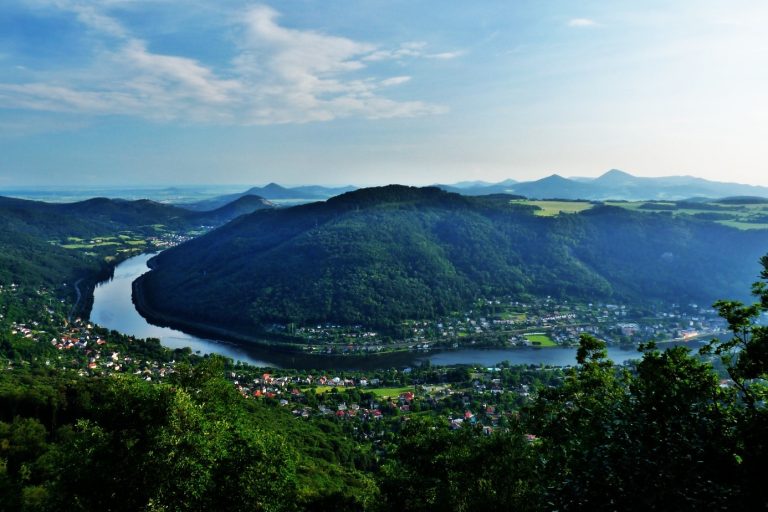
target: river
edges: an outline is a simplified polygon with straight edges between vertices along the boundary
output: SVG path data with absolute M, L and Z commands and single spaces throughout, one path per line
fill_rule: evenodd
M 163 345 L 170 348 L 190 347 L 193 352 L 200 354 L 215 353 L 254 365 L 282 368 L 321 369 L 368 369 L 415 366 L 428 361 L 434 365 L 478 364 L 491 367 L 505 360 L 513 364 L 537 364 L 564 366 L 575 364 L 576 348 L 519 348 L 497 349 L 467 349 L 389 354 L 365 357 L 328 357 L 313 355 L 275 353 L 260 347 L 251 347 L 198 337 L 173 329 L 154 325 L 146 321 L 136 310 L 131 299 L 132 281 L 149 270 L 146 263 L 153 255 L 143 254 L 126 260 L 117 266 L 111 279 L 96 286 L 90 321 L 103 327 L 140 338 L 158 337 Z M 639 357 L 636 350 L 611 347 L 608 351 L 609 356 L 615 363 L 622 363 L 629 359 Z M 692 348 L 701 344 L 689 343 Z

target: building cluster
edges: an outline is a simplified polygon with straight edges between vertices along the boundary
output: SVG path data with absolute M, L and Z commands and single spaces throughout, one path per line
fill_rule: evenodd
M 38 321 L 31 320 L 24 323 L 12 322 L 10 326 L 10 334 L 38 343 L 48 343 L 60 353 L 57 359 L 47 358 L 44 364 L 59 366 L 76 371 L 80 376 L 99 375 L 107 375 L 119 373 L 131 373 L 149 381 L 162 379 L 174 371 L 176 362 L 172 360 L 167 362 L 136 358 L 122 354 L 113 347 L 101 336 L 96 333 L 93 325 L 78 318 L 60 327 L 57 334 L 52 337 L 49 329 L 42 329 Z
M 575 303 L 548 298 L 527 303 L 517 301 L 487 300 L 468 311 L 432 321 L 407 321 L 387 335 L 361 325 L 341 325 L 329 323 L 321 325 L 304 326 L 273 324 L 267 330 L 296 337 L 305 351 L 312 353 L 339 354 L 360 354 L 402 350 L 425 351 L 437 348 L 457 348 L 469 346 L 491 346 L 496 347 L 537 346 L 542 343 L 530 340 L 531 333 L 547 337 L 546 346 L 577 346 L 581 334 L 591 334 L 611 344 L 634 344 L 652 341 L 682 341 L 724 333 L 725 323 L 711 308 L 701 308 L 694 304 L 682 306 L 675 304 L 665 306 L 657 305 L 643 309 L 619 304 Z

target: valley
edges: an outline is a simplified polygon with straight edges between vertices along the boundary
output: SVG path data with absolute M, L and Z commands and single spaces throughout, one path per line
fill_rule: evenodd
M 768 181 L 766 170 L 768 2 L 508 2 L 443 2 L 92 0 L 0 0 L 0 512 L 680 512 L 768 510 Z
M 725 408 L 745 385 L 724 360 L 708 351 L 708 338 L 733 339 L 730 309 L 707 307 L 708 290 L 731 289 L 753 278 L 741 268 L 765 246 L 765 231 L 732 229 L 688 210 L 665 214 L 673 203 L 610 204 L 559 201 L 524 201 L 509 197 L 465 198 L 433 189 L 386 188 L 361 190 L 334 200 L 297 207 L 240 211 L 265 203 L 249 199 L 220 207 L 216 215 L 106 199 L 67 207 L 6 201 L 1 233 L 5 248 L 0 284 L 0 479 L 2 506 L 31 502 L 32 496 L 51 507 L 76 500 L 90 510 L 104 502 L 134 508 L 194 485 L 204 486 L 191 506 L 238 508 L 256 480 L 244 475 L 274 473 L 255 498 L 287 503 L 287 509 L 386 510 L 400 506 L 401 490 L 414 478 L 443 495 L 459 482 L 468 481 L 458 499 L 465 505 L 480 503 L 485 491 L 473 483 L 480 470 L 496 489 L 511 488 L 510 475 L 525 474 L 528 491 L 494 497 L 490 502 L 500 506 L 567 492 L 544 490 L 537 482 L 562 480 L 556 466 L 534 462 L 544 456 L 580 468 L 581 447 L 571 447 L 555 433 L 565 420 L 581 441 L 606 428 L 580 430 L 573 404 L 586 399 L 588 411 L 610 409 L 604 417 L 591 416 L 626 435 L 639 424 L 622 420 L 658 403 L 642 397 L 644 386 L 694 386 L 697 394 L 674 400 L 672 417 L 689 429 L 700 421 L 701 413 L 681 417 L 681 408 L 705 406 L 714 394 Z M 238 298 L 197 287 L 225 278 L 218 250 L 235 269 L 277 276 L 282 265 L 299 279 L 293 290 L 261 303 L 270 312 L 276 303 L 297 316 L 266 318 L 255 328 L 205 315 L 173 322 L 192 335 L 148 324 L 136 311 L 131 295 L 139 309 L 147 260 L 156 272 L 180 261 L 180 253 L 206 248 L 186 262 L 206 262 L 183 285 L 187 297 L 206 297 L 236 313 L 255 285 L 247 273 L 236 276 Z M 686 453 L 714 445 L 693 435 L 666 448 L 673 453 Z M 75 467 L 99 477 L 77 486 L 55 476 Z M 453 470 L 435 479 L 424 454 L 435 454 Z M 190 475 L 175 466 L 180 463 L 216 468 L 211 477 Z M 718 445 L 729 453 L 739 450 L 735 438 L 718 436 Z M 377 315 L 354 317 L 377 309 L 371 297 L 391 301 Z M 333 311 L 340 304 L 345 317 L 313 316 L 311 311 Z M 701 280 L 702 273 L 721 265 L 737 267 Z M 494 469 L 500 460 L 515 460 L 519 470 Z M 635 471 L 612 467 L 614 477 L 633 479 Z M 718 251 L 714 242 L 738 245 L 740 253 Z M 220 490 L 227 486 L 239 502 L 227 505 Z M 340 302 L 336 282 L 344 285 L 349 302 Z M 185 438 L 183 456 L 171 434 Z M 651 464 L 667 465 L 667 457 L 653 455 Z M 729 473 L 743 475 L 737 463 L 728 463 Z M 331 297 L 331 305 L 313 305 L 321 297 Z M 753 464 L 756 458 L 740 451 L 739 458 Z M 513 255 L 517 271 L 500 254 Z M 694 491 L 709 496 L 710 484 Z M 638 281 L 638 269 L 650 283 Z
M 709 202 L 633 202 L 535 201 L 493 196 L 486 198 L 465 197 L 430 189 L 388 187 L 347 193 L 326 203 L 252 213 L 265 205 L 245 193 L 210 212 L 194 212 L 157 204 L 94 200 L 68 205 L 5 199 L 6 211 L 40 216 L 55 211 L 61 223 L 47 228 L 44 221 L 25 232 L 38 230 L 41 244 L 92 266 L 91 272 L 60 278 L 59 292 L 74 304 L 70 317 L 91 311 L 94 285 L 120 263 L 138 254 L 186 246 L 227 247 L 220 242 L 210 243 L 205 234 L 221 221 L 223 212 L 246 215 L 210 235 L 242 244 L 261 236 L 278 245 L 299 243 L 291 256 L 273 256 L 267 245 L 266 260 L 254 255 L 252 264 L 234 249 L 225 254 L 243 270 L 266 271 L 272 280 L 281 274 L 275 265 L 304 267 L 291 272 L 302 280 L 298 293 L 288 302 L 289 296 L 274 296 L 259 307 L 252 297 L 265 284 L 243 287 L 252 277 L 236 276 L 241 296 L 236 301 L 215 290 L 195 290 L 206 281 L 221 285 L 231 279 L 212 267 L 210 280 L 186 281 L 185 299 L 170 308 L 145 294 L 146 279 L 153 280 L 156 270 L 138 278 L 132 294 L 140 312 L 155 322 L 254 350 L 280 353 L 283 361 L 303 354 L 320 366 L 324 357 L 362 357 L 450 350 L 575 347 L 581 334 L 588 333 L 605 340 L 610 346 L 631 346 L 650 341 L 681 341 L 720 334 L 724 326 L 709 308 L 695 305 L 711 303 L 717 295 L 707 295 L 707 288 L 736 290 L 750 281 L 750 274 L 722 276 L 716 285 L 690 280 L 682 289 L 659 274 L 664 268 L 646 271 L 646 279 L 657 279 L 655 299 L 640 296 L 637 282 L 629 286 L 616 272 L 621 262 L 590 262 L 590 250 L 604 257 L 617 249 L 609 244 L 600 248 L 600 236 L 581 241 L 572 234 L 601 228 L 596 219 L 610 230 L 646 230 L 636 240 L 647 247 L 655 230 L 681 230 L 688 257 L 700 260 L 705 251 L 714 265 L 723 265 L 705 239 L 699 249 L 694 238 L 728 236 L 743 249 L 726 257 L 757 258 L 766 239 L 760 230 L 742 233 L 716 225 L 732 221 L 698 214 L 724 211 L 746 225 L 763 215 L 764 202 L 753 198 L 735 198 Z M 398 239 L 416 241 L 416 245 L 456 243 L 440 234 L 441 223 L 448 220 L 464 239 L 458 243 L 475 246 L 474 253 L 465 255 L 449 245 L 427 249 L 416 256 L 408 254 Z M 668 263 L 678 282 L 680 269 L 690 266 L 694 260 L 673 261 L 683 254 L 666 238 L 653 256 Z M 192 321 L 179 311 L 196 295 L 212 299 Z M 389 253 L 400 255 L 387 263 L 386 276 L 396 276 L 385 286 L 366 265 L 382 265 L 381 257 Z M 374 317 L 354 307 L 365 292 L 379 304 Z M 253 223 L 266 231 L 232 239 L 226 230 L 241 229 Z M 309 248 L 303 238 L 322 247 L 308 266 L 298 256 Z M 312 284 L 312 274 L 324 266 L 339 277 Z M 378 222 L 385 245 L 378 246 L 365 230 Z M 152 259 L 154 267 L 172 260 L 172 249 Z M 345 299 L 344 287 L 373 286 Z M 637 258 L 637 250 L 627 246 L 616 256 Z M 296 316 L 275 315 L 276 308 L 294 308 Z M 350 281 L 350 276 L 371 274 L 373 281 Z M 557 284 L 558 273 L 569 276 L 566 289 Z M 512 255 L 522 273 L 502 261 Z M 560 239 L 533 233 L 551 229 Z M 271 226 L 283 216 L 288 222 L 276 230 Z M 404 261 L 409 265 L 393 275 L 391 270 Z M 6 231 L 18 229 L 8 215 Z M 180 276 L 199 275 L 201 271 L 185 270 Z M 226 310 L 229 316 L 211 317 L 213 312 Z M 551 258 L 550 254 L 569 254 L 565 259 Z M 261 319 L 256 324 L 242 321 L 248 317 Z M 598 276 L 601 266 L 613 274 Z M 67 227 L 68 216 L 78 220 Z M 659 265 L 652 257 L 649 269 Z M 185 255 L 185 265 L 195 260 Z M 164 285 L 165 294 L 174 288 Z

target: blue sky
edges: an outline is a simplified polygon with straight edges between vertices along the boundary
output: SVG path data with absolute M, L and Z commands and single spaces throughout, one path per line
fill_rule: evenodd
M 614 167 L 641 176 L 688 174 L 718 180 L 768 185 L 768 36 L 768 3 L 763 1 L 485 1 L 327 1 L 289 0 L 261 3 L 232 0 L 3 0 L 0 4 L 0 188 L 30 185 L 264 184 L 268 182 L 372 185 L 396 182 L 414 184 L 470 180 L 535 179 L 555 172 L 565 176 L 596 176 Z

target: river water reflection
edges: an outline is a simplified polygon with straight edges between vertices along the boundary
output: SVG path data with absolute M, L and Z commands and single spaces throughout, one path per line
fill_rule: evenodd
M 97 285 L 94 294 L 94 302 L 90 320 L 104 327 L 140 338 L 158 337 L 164 346 L 171 348 L 190 347 L 193 352 L 201 354 L 214 353 L 259 366 L 307 369 L 369 369 L 413 366 L 428 361 L 434 365 L 477 364 L 492 366 L 506 360 L 513 364 L 537 364 L 564 366 L 575 364 L 576 348 L 553 348 L 467 349 L 439 351 L 402 353 L 367 357 L 327 357 L 312 355 L 275 353 L 262 348 L 236 345 L 225 342 L 193 336 L 171 328 L 157 326 L 148 322 L 136 311 L 131 298 L 132 281 L 149 270 L 146 263 L 153 255 L 143 254 L 126 260 L 117 266 L 112 279 Z M 609 357 L 618 364 L 638 356 L 638 352 L 633 349 L 608 348 Z M 689 343 L 693 349 L 701 344 Z

